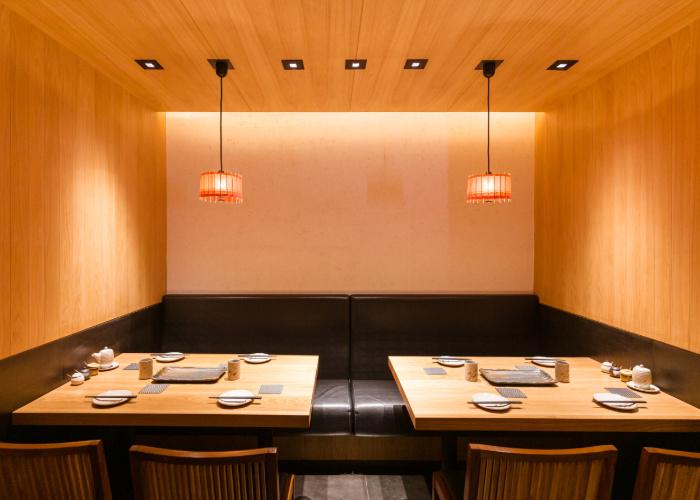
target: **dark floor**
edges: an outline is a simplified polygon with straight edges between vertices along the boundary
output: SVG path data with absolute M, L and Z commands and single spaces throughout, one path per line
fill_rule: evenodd
M 297 476 L 295 487 L 295 500 L 430 500 L 430 494 L 424 476 L 418 475 L 376 475 L 345 474 L 341 475 L 307 475 Z

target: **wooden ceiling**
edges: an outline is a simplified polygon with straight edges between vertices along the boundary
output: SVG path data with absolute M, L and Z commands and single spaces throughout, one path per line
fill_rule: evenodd
M 700 1 L 694 0 L 132 0 L 0 0 L 157 109 L 171 111 L 211 111 L 218 108 L 218 81 L 207 58 L 231 58 L 236 68 L 225 81 L 225 110 L 232 111 L 469 111 L 484 110 L 485 81 L 474 68 L 481 59 L 504 59 L 493 81 L 493 109 L 505 111 L 535 111 L 544 109 L 700 17 Z M 567 72 L 544 71 L 556 59 L 580 59 L 579 63 Z M 155 58 L 165 67 L 165 71 L 144 71 L 133 62 L 138 58 Z M 429 58 L 426 70 L 403 70 L 405 58 Z M 305 71 L 283 71 L 280 59 L 304 59 Z M 365 71 L 345 71 L 345 58 L 367 58 Z

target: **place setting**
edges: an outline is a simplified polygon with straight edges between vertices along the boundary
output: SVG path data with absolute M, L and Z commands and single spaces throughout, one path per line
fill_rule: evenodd
M 225 407 L 232 407 L 234 408 L 246 406 L 257 400 L 261 400 L 262 396 L 253 394 L 251 391 L 242 389 L 235 389 L 233 390 L 226 391 L 216 396 L 208 396 L 209 399 L 216 399 L 218 404 Z
M 239 354 L 237 358 L 243 359 L 246 363 L 253 364 L 263 364 L 269 362 L 277 356 L 261 352 L 256 353 L 244 354 Z
M 150 356 L 157 361 L 161 363 L 171 363 L 179 361 L 186 358 L 186 354 L 181 352 L 171 351 L 172 352 L 155 353 L 151 353 Z
M 466 362 L 472 361 L 470 358 L 458 356 L 453 356 L 444 355 L 440 356 L 432 357 L 433 362 L 441 365 L 447 367 L 455 368 L 464 366 Z
M 605 392 L 593 393 L 593 401 L 603 407 L 618 411 L 636 412 L 640 408 L 637 404 L 643 404 L 648 402 L 641 399 L 632 399 L 617 393 Z
M 129 390 L 108 390 L 98 394 L 85 396 L 85 398 L 90 398 L 93 406 L 99 408 L 114 407 L 122 404 L 137 398 L 137 395 L 133 394 L 133 392 Z
M 484 410 L 496 412 L 505 412 L 511 409 L 515 405 L 523 404 L 523 402 L 519 400 L 505 397 L 501 394 L 497 394 L 484 392 L 480 392 L 472 395 L 472 397 L 469 403 Z

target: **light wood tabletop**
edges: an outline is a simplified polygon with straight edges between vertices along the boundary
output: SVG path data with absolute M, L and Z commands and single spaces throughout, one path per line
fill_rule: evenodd
M 263 427 L 306 428 L 310 426 L 311 406 L 318 366 L 318 356 L 306 355 L 281 355 L 264 364 L 249 364 L 240 360 L 240 380 L 228 381 L 225 374 L 215 383 L 185 384 L 172 384 L 161 394 L 138 394 L 137 398 L 115 407 L 96 408 L 86 396 L 95 395 L 107 390 L 118 389 L 130 390 L 135 394 L 152 381 L 138 379 L 139 370 L 123 370 L 126 366 L 150 355 L 142 353 L 123 353 L 116 358 L 120 366 L 114 370 L 102 372 L 81 385 L 73 386 L 67 383 L 14 411 L 12 420 L 15 425 L 79 425 L 223 427 Z M 216 399 L 208 398 L 233 389 L 246 389 L 256 394 L 262 384 L 284 384 L 282 394 L 266 394 L 245 407 L 231 408 L 220 406 Z M 154 360 L 154 375 L 164 366 L 216 366 L 238 356 L 234 354 L 190 354 L 183 360 L 172 363 L 160 363 Z
M 480 392 L 498 394 L 495 388 L 480 375 L 477 383 L 465 380 L 465 367 L 454 368 L 444 367 L 446 375 L 427 375 L 422 368 L 440 367 L 429 357 L 389 356 L 389 367 L 396 381 L 416 430 L 451 431 L 537 431 L 700 432 L 700 410 L 663 392 L 656 394 L 638 393 L 645 402 L 636 412 L 621 412 L 602 407 L 592 400 L 593 393 L 605 391 L 605 387 L 626 387 L 621 381 L 600 371 L 600 363 L 588 358 L 565 358 L 570 364 L 570 382 L 544 387 L 519 387 L 528 397 L 521 399 L 522 404 L 512 405 L 510 410 L 503 412 L 487 411 L 469 403 L 473 394 Z M 479 363 L 479 368 L 509 368 L 530 363 L 522 357 L 471 357 Z M 553 377 L 554 368 L 541 368 Z

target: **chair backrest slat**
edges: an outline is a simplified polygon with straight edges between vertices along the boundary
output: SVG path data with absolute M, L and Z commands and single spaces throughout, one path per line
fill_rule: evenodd
M 641 455 L 634 492 L 633 500 L 694 500 L 700 497 L 700 453 L 669 450 L 654 448 L 644 448 Z
M 28 444 L 0 443 L 0 498 L 16 498 L 26 500 L 57 498 L 68 500 L 111 500 L 111 493 L 103 449 L 100 441 L 82 441 L 78 442 L 47 444 Z
M 135 499 L 161 500 L 177 498 L 184 498 L 202 500 L 226 499 L 237 500 L 278 500 L 277 452 L 275 448 L 270 448 L 225 452 L 193 452 L 178 450 L 172 450 L 136 445 L 131 447 L 131 465 Z
M 469 445 L 468 466 L 464 496 L 465 500 L 525 499 L 531 500 L 557 498 L 565 498 L 573 500 L 594 500 L 610 498 L 617 451 L 614 446 L 599 446 L 587 448 L 560 450 L 536 450 L 498 447 L 483 445 Z

